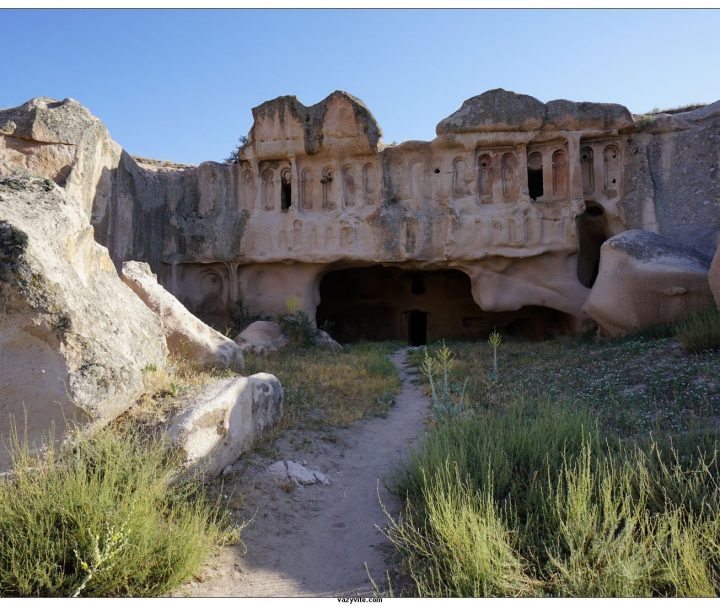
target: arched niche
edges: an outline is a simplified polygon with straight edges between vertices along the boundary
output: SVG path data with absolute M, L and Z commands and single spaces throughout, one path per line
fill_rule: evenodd
M 619 188 L 620 172 L 621 172 L 620 165 L 619 151 L 616 145 L 610 144 L 605 147 L 603 151 L 603 175 L 604 179 L 603 188 L 606 194 L 613 196 L 616 195 Z
M 265 210 L 273 210 L 275 207 L 275 182 L 274 184 L 275 175 L 273 169 L 266 169 L 262 174 L 262 193 L 263 205 Z
M 527 161 L 528 181 L 528 191 L 531 199 L 536 200 L 544 195 L 543 159 L 542 154 L 538 151 L 529 153 Z
M 342 183 L 343 203 L 345 207 L 351 207 L 355 206 L 356 191 L 355 182 L 354 169 L 352 165 L 345 165 L 342 169 Z
M 567 156 L 564 150 L 556 150 L 552 156 L 552 173 L 553 197 L 557 199 L 566 199 L 568 195 Z
M 302 169 L 301 178 L 301 188 L 300 192 L 301 200 L 301 207 L 306 210 L 312 209 L 313 205 L 313 180 L 312 171 L 308 168 Z
M 503 194 L 505 201 L 515 200 L 518 196 L 517 163 L 514 153 L 507 153 L 503 155 L 501 162 L 502 184 Z
M 478 157 L 478 190 L 480 197 L 492 197 L 492 192 L 493 173 L 492 164 L 492 157 L 488 154 L 483 154 Z
M 466 164 L 464 158 L 456 158 L 453 162 L 453 196 L 456 198 L 460 198 L 466 195 L 465 183 L 466 169 Z
M 292 206 L 292 177 L 290 168 L 286 168 L 281 171 L 281 210 L 286 211 Z
M 581 168 L 583 188 L 584 195 L 590 194 L 594 192 L 595 187 L 594 164 L 594 153 L 592 148 L 588 146 L 583 146 L 580 151 Z
M 334 208 L 334 204 L 332 198 L 333 191 L 332 187 L 333 181 L 333 170 L 329 167 L 327 167 L 322 170 L 321 182 L 322 188 L 322 207 L 325 209 L 330 209 Z

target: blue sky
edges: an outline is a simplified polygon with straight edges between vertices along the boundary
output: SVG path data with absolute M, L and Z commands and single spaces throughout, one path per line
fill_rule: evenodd
M 532 95 L 544 101 L 556 98 L 624 103 L 634 112 L 720 99 L 720 10 L 315 10 L 0 10 L 0 107 L 13 107 L 34 96 L 74 97 L 106 123 L 113 137 L 132 154 L 192 163 L 223 159 L 252 124 L 250 108 L 276 96 L 292 93 L 307 105 L 317 102 L 338 88 L 362 98 L 377 118 L 387 141 L 433 138 L 436 123 L 459 107 L 464 99 L 499 86 Z

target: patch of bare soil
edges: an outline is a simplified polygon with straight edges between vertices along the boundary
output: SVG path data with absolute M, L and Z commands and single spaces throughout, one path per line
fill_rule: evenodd
M 402 390 L 387 417 L 360 421 L 347 428 L 334 428 L 322 431 L 294 430 L 286 432 L 271 447 L 241 458 L 224 479 L 223 491 L 239 519 L 255 518 L 242 534 L 245 546 L 237 545 L 223 549 L 209 564 L 199 580 L 184 587 L 178 595 L 205 596 L 365 596 L 374 594 L 368 573 L 380 587 L 384 587 L 394 548 L 375 526 L 385 526 L 386 520 L 378 496 L 391 514 L 397 514 L 401 502 L 384 486 L 423 430 L 429 413 L 429 403 L 420 386 L 414 382 L 414 371 L 406 365 L 407 348 L 391 355 L 402 377 Z M 268 473 L 267 468 L 278 460 L 291 460 L 324 473 L 332 484 L 299 486 Z

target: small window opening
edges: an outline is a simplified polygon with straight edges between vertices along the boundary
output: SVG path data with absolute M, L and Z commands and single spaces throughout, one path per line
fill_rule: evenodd
M 528 181 L 529 195 L 531 199 L 536 200 L 544 195 L 543 182 L 543 173 L 542 168 L 538 169 L 532 169 L 528 168 Z
M 413 274 L 411 284 L 411 291 L 413 295 L 420 295 L 425 294 L 426 288 L 423 277 L 419 274 Z
M 542 155 L 538 152 L 533 152 L 528 157 L 528 192 L 531 199 L 536 200 L 544 195 Z
M 440 169 L 438 168 L 437 167 L 434 171 L 435 174 L 439 174 L 440 173 Z
M 281 177 L 281 210 L 286 211 L 291 207 L 291 183 L 289 174 L 284 173 Z

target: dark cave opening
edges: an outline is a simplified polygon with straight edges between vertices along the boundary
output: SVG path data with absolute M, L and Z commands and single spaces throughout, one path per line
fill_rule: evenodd
M 566 314 L 546 307 L 530 306 L 507 312 L 485 312 L 473 301 L 470 277 L 458 270 L 415 271 L 396 267 L 373 266 L 332 271 L 323 277 L 320 284 L 320 302 L 316 314 L 317 324 L 340 342 L 391 340 L 402 340 L 414 345 L 421 345 L 438 339 L 473 340 L 485 338 L 495 328 L 508 335 L 530 339 L 543 339 L 570 331 L 572 318 Z

